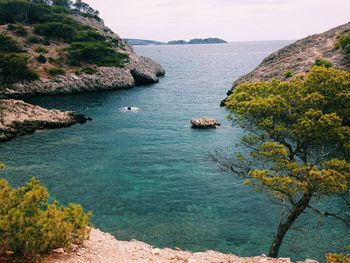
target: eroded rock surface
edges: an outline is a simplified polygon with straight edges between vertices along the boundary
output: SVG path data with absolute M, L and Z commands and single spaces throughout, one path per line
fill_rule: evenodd
M 285 73 L 288 69 L 294 74 L 307 73 L 314 64 L 316 59 L 319 58 L 325 59 L 331 62 L 335 68 L 350 70 L 350 64 L 341 49 L 336 49 L 337 37 L 344 32 L 350 30 L 350 23 L 348 23 L 319 34 L 312 35 L 297 41 L 273 53 L 264 59 L 261 64 L 256 67 L 253 71 L 239 78 L 233 83 L 233 88 L 226 94 L 229 95 L 232 93 L 232 89 L 238 85 L 243 83 L 261 81 L 268 81 L 274 78 L 282 80 L 286 79 Z M 221 105 L 224 106 L 224 100 Z
M 193 118 L 190 123 L 191 123 L 193 129 L 194 128 L 204 129 L 207 128 L 216 128 L 216 126 L 220 126 L 221 125 L 219 121 L 214 118 L 209 118 L 211 117 L 203 116 L 205 117 L 197 118 Z
M 63 112 L 58 110 L 49 110 L 23 102 L 24 101 L 8 99 L 10 100 L 0 100 L 0 141 L 7 141 L 17 136 L 32 133 L 36 130 L 43 129 L 49 129 L 67 127 L 77 123 L 84 123 L 89 119 L 82 115 L 67 111 Z

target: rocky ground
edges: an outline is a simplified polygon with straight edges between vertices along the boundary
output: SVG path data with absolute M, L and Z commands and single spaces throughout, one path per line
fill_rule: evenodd
M 274 259 L 262 256 L 252 257 L 241 257 L 231 254 L 225 254 L 214 251 L 210 251 L 193 253 L 179 249 L 171 249 L 167 248 L 163 249 L 155 248 L 145 243 L 138 241 L 121 241 L 117 240 L 111 235 L 100 231 L 96 229 L 92 229 L 90 239 L 86 241 L 84 247 L 80 248 L 75 248 L 74 252 L 66 253 L 60 249 L 45 258 L 44 262 L 53 263 L 140 263 L 148 263 L 152 262 L 167 263 L 290 263 L 290 258 L 284 258 Z M 305 263 L 317 263 L 317 261 L 310 260 L 306 260 Z
M 253 71 L 237 79 L 233 84 L 232 90 L 228 91 L 227 95 L 231 94 L 233 88 L 242 83 L 260 81 L 268 81 L 274 78 L 285 80 L 285 72 L 290 69 L 293 74 L 306 73 L 314 64 L 316 59 L 319 58 L 325 59 L 329 61 L 337 68 L 346 70 L 350 70 L 350 64 L 341 49 L 336 49 L 337 37 L 344 32 L 350 30 L 350 23 L 348 23 L 335 28 L 334 28 L 323 33 L 309 36 L 283 48 L 273 53 L 264 59 L 261 64 L 256 67 Z M 224 100 L 221 105 L 224 106 Z
M 32 133 L 36 130 L 43 129 L 47 129 L 67 127 L 77 123 L 84 123 L 89 119 L 81 115 L 68 111 L 64 112 L 56 110 L 49 110 L 23 102 L 24 101 L 10 99 L 6 100 L 0 100 L 0 141 L 7 141 L 17 136 Z

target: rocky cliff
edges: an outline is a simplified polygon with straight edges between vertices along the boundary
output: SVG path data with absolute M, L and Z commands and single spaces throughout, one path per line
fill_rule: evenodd
M 309 36 L 285 47 L 273 53 L 264 59 L 261 64 L 256 67 L 253 71 L 239 78 L 234 82 L 231 90 L 226 95 L 230 95 L 235 87 L 240 84 L 248 82 L 263 81 L 268 81 L 274 78 L 284 80 L 287 78 L 285 72 L 289 71 L 294 74 L 305 73 L 313 66 L 317 58 L 325 59 L 331 62 L 335 68 L 350 70 L 350 64 L 343 51 L 336 47 L 337 39 L 339 35 L 350 30 L 350 23 L 348 23 L 332 29 L 323 33 Z M 221 106 L 224 106 L 225 101 L 223 101 Z
M 47 129 L 67 127 L 77 123 L 84 123 L 89 119 L 79 114 L 70 111 L 64 112 L 56 110 L 49 110 L 23 102 L 19 100 L 5 99 L 0 100 L 0 141 L 7 141 L 17 136 L 32 133 L 36 130 L 43 129 Z
M 164 75 L 165 71 L 160 65 L 149 58 L 138 56 L 130 45 L 125 42 L 116 34 L 104 25 L 103 21 L 98 20 L 77 15 L 72 16 L 80 22 L 97 30 L 102 35 L 109 39 L 113 39 L 118 42 L 119 47 L 119 52 L 127 54 L 129 58 L 127 63 L 122 67 L 118 68 L 114 67 L 97 67 L 93 74 L 87 74 L 83 73 L 79 74 L 70 69 L 66 69 L 66 74 L 48 77 L 44 72 L 39 80 L 28 82 L 22 82 L 6 86 L 0 89 L 0 97 L 5 98 L 24 95 L 43 94 L 59 94 L 114 89 L 131 88 L 137 85 L 151 84 L 159 81 L 159 77 Z M 58 50 L 65 48 L 64 44 L 56 43 L 51 46 Z M 34 50 L 29 49 L 28 52 L 32 57 L 33 62 L 36 55 Z M 0 32 L 5 30 L 5 27 L 1 27 Z M 35 65 L 34 61 L 31 65 Z

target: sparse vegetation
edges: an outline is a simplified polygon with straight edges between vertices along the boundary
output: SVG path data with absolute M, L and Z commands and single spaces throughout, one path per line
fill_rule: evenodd
M 286 70 L 284 73 L 284 77 L 286 78 L 290 78 L 294 75 L 294 71 L 289 69 L 290 70 Z
M 0 52 L 15 53 L 20 52 L 24 51 L 23 50 L 19 43 L 12 38 L 4 34 L 1 34 L 0 32 Z
M 49 45 L 52 40 L 55 44 L 64 42 L 70 45 L 62 50 L 57 49 L 60 57 L 54 61 L 54 67 L 46 70 L 50 76 L 64 74 L 64 70 L 57 70 L 57 67 L 85 66 L 89 68 L 87 64 L 99 66 L 104 66 L 119 67 L 123 66 L 128 57 L 124 54 L 118 52 L 117 48 L 119 44 L 118 40 L 108 39 L 93 28 L 83 24 L 73 18 L 70 14 L 78 14 L 95 18 L 98 17 L 98 11 L 94 10 L 87 4 L 81 1 L 72 2 L 67 0 L 0 0 L 0 23 L 8 23 L 7 29 L 12 31 L 17 35 L 23 37 L 28 36 L 25 42 L 29 44 L 41 44 L 34 48 L 35 52 L 42 54 L 47 53 L 47 49 L 40 45 Z M 20 52 L 20 46 L 9 37 L 0 34 L 0 51 L 5 52 Z M 48 62 L 44 56 L 30 57 L 42 63 Z M 33 33 L 43 37 L 34 36 L 32 31 L 27 31 L 23 24 L 34 27 Z M 85 72 L 92 75 L 92 69 Z
M 47 49 L 40 45 L 36 46 L 34 50 L 39 53 L 47 53 L 48 52 Z
M 65 70 L 61 68 L 53 67 L 52 68 L 48 68 L 46 69 L 47 73 L 51 75 L 52 76 L 64 75 L 65 74 Z
M 336 48 L 341 48 L 348 57 L 350 58 L 350 32 L 348 31 L 346 32 L 345 32 L 338 37 L 338 40 L 336 44 Z
M 315 61 L 314 65 L 317 66 L 325 66 L 323 67 L 329 68 L 333 67 L 333 64 L 329 61 L 325 59 L 319 58 L 318 57 Z

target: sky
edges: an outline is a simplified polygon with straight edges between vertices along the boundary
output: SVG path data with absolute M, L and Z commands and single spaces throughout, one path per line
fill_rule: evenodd
M 195 38 L 218 37 L 230 41 L 288 40 L 297 39 L 313 34 L 323 32 L 333 27 L 350 22 L 350 0 L 84 0 L 94 8 L 99 10 L 107 26 L 124 38 L 134 38 L 164 41 L 183 39 L 188 40 Z

